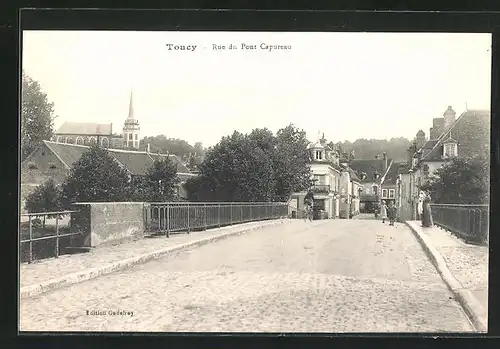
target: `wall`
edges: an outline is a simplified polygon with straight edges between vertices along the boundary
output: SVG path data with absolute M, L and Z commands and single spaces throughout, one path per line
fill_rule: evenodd
M 325 185 L 329 185 L 331 190 L 333 191 L 333 190 L 337 189 L 338 183 L 339 173 L 332 168 L 328 163 L 320 164 L 322 163 L 314 163 L 309 165 L 313 176 L 316 175 L 325 175 Z
M 117 202 L 115 203 L 74 203 L 74 209 L 81 212 L 72 215 L 71 220 L 71 229 L 72 233 L 80 232 L 80 235 L 72 237 L 70 242 L 71 246 L 80 247 L 96 247 L 104 245 L 116 244 L 127 241 L 141 239 L 144 235 L 144 207 L 143 203 L 129 202 Z
M 340 179 L 340 198 L 339 217 L 344 219 L 349 218 L 351 199 L 352 187 L 352 183 L 350 179 L 350 175 L 348 171 L 342 171 Z
M 378 189 L 378 184 L 375 182 L 364 182 L 359 185 L 363 188 L 362 194 L 369 195 L 375 195 L 373 191 L 373 186 L 377 186 L 377 192 L 379 195 L 380 189 L 379 187 Z
M 432 176 L 436 170 L 442 167 L 445 163 L 444 161 L 434 161 L 430 162 L 422 161 L 422 165 L 421 169 L 425 164 L 429 166 L 428 172 L 430 176 Z

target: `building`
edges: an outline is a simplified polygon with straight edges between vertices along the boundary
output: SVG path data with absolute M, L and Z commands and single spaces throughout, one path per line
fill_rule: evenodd
M 325 212 L 326 218 L 337 218 L 340 214 L 340 191 L 342 171 L 339 162 L 339 153 L 330 146 L 326 144 L 326 140 L 323 136 L 319 141 L 309 146 L 310 158 L 310 166 L 313 185 L 311 189 L 314 194 L 314 206 L 319 210 Z
M 424 145 L 419 148 L 415 142 L 408 150 L 408 166 L 400 172 L 399 179 L 401 198 L 401 216 L 403 220 L 416 219 L 416 200 L 420 187 L 429 181 L 437 169 L 441 168 L 446 162 L 456 157 L 461 158 L 467 158 L 478 157 L 488 159 L 490 151 L 490 111 L 484 110 L 466 110 L 456 119 L 456 113 L 450 105 L 443 114 L 443 118 L 434 118 L 430 134 L 430 139 L 426 141 Z
M 361 181 L 357 173 L 352 168 L 348 167 L 349 175 L 350 173 L 351 189 L 351 196 L 350 217 L 355 216 L 359 214 L 360 212 L 360 195 L 362 191 L 363 187 L 362 189 Z
M 22 200 L 37 186 L 52 178 L 56 184 L 62 183 L 66 177 L 69 171 L 82 155 L 89 150 L 89 146 L 55 142 L 49 141 L 45 141 L 29 156 L 21 163 L 21 184 Z M 190 172 L 187 168 L 176 155 L 160 154 L 156 154 L 145 151 L 138 151 L 108 148 L 109 153 L 117 162 L 121 166 L 129 173 L 131 180 L 137 176 L 143 176 L 153 163 L 155 159 L 167 157 L 177 166 L 177 174 L 181 181 L 178 188 L 178 195 L 182 198 L 186 198 L 184 184 L 187 179 L 196 175 Z
M 348 166 L 348 160 L 341 157 L 340 150 L 335 148 L 331 142 L 328 144 L 324 136 L 316 142 L 316 143 L 309 145 L 311 177 L 313 184 L 310 189 L 314 194 L 314 205 L 317 215 L 322 214 L 324 218 L 349 218 L 353 215 L 359 213 L 359 204 L 358 193 L 360 185 L 360 181 L 355 171 Z M 306 191 L 299 193 L 294 193 L 291 199 L 296 201 L 290 204 L 299 212 L 303 212 L 303 200 L 307 192 Z
M 374 207 L 381 200 L 381 187 L 383 179 L 389 167 L 390 163 L 387 154 L 383 154 L 383 157 L 377 156 L 373 159 L 354 159 L 350 161 L 349 166 L 359 174 L 359 179 L 360 187 L 359 194 L 360 212 L 373 212 Z
M 121 135 L 113 132 L 113 123 L 104 124 L 81 122 L 64 122 L 54 134 L 51 140 L 55 142 L 79 145 L 89 145 L 98 144 L 103 147 L 107 148 L 124 149 L 139 149 L 139 134 L 140 130 L 139 123 L 135 116 L 133 102 L 133 96 L 131 91 L 129 105 L 129 112 L 128 116 L 125 120 Z
M 397 190 L 396 186 L 400 168 L 406 166 L 406 163 L 402 163 L 391 161 L 391 162 L 386 173 L 382 179 L 381 190 L 381 194 L 380 198 L 386 202 L 388 205 L 390 201 L 396 204 L 396 190 Z

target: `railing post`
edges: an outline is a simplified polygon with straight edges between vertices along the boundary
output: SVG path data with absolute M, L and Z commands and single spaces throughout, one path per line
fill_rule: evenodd
M 170 204 L 167 204 L 166 221 L 166 234 L 167 238 L 169 238 L 170 232 Z
M 32 263 L 33 256 L 32 254 L 33 245 L 32 237 L 33 239 L 32 232 L 32 217 L 33 216 L 29 215 L 29 263 Z
M 58 258 L 59 254 L 59 215 L 56 215 L 56 242 L 55 253 L 55 257 Z
M 243 222 L 243 205 L 240 204 L 240 222 Z
M 253 221 L 254 219 L 254 218 L 252 214 L 252 204 L 250 204 L 249 207 L 249 213 L 250 221 Z
M 217 219 L 218 223 L 218 224 L 219 229 L 221 225 L 220 224 L 220 214 L 221 206 L 219 202 L 217 211 L 218 217 L 218 221 Z
M 157 208 L 158 220 L 158 231 L 161 232 L 161 217 L 160 208 L 159 206 L 155 207 Z
M 190 234 L 190 210 L 189 201 L 187 204 L 187 234 Z
M 208 229 L 207 228 L 207 206 L 208 205 L 204 204 L 204 230 Z

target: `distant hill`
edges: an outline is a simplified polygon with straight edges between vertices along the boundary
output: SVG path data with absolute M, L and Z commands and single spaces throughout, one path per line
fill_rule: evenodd
M 407 150 L 411 144 L 411 141 L 403 137 L 391 138 L 390 140 L 384 139 L 383 140 L 377 139 L 358 139 L 353 142 L 347 141 L 335 143 L 345 152 L 354 151 L 354 159 L 373 159 L 377 155 L 381 156 L 385 152 L 388 157 L 398 162 L 403 162 L 407 160 Z

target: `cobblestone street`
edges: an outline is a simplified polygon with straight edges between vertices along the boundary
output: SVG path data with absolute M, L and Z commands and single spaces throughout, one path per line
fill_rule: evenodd
M 464 332 L 474 330 L 464 313 L 426 256 L 410 230 L 401 222 L 392 227 L 375 220 L 329 220 L 306 222 L 299 219 L 289 224 L 267 228 L 174 254 L 155 261 L 20 301 L 20 331 L 156 331 L 307 332 L 439 332 L 443 331 Z

